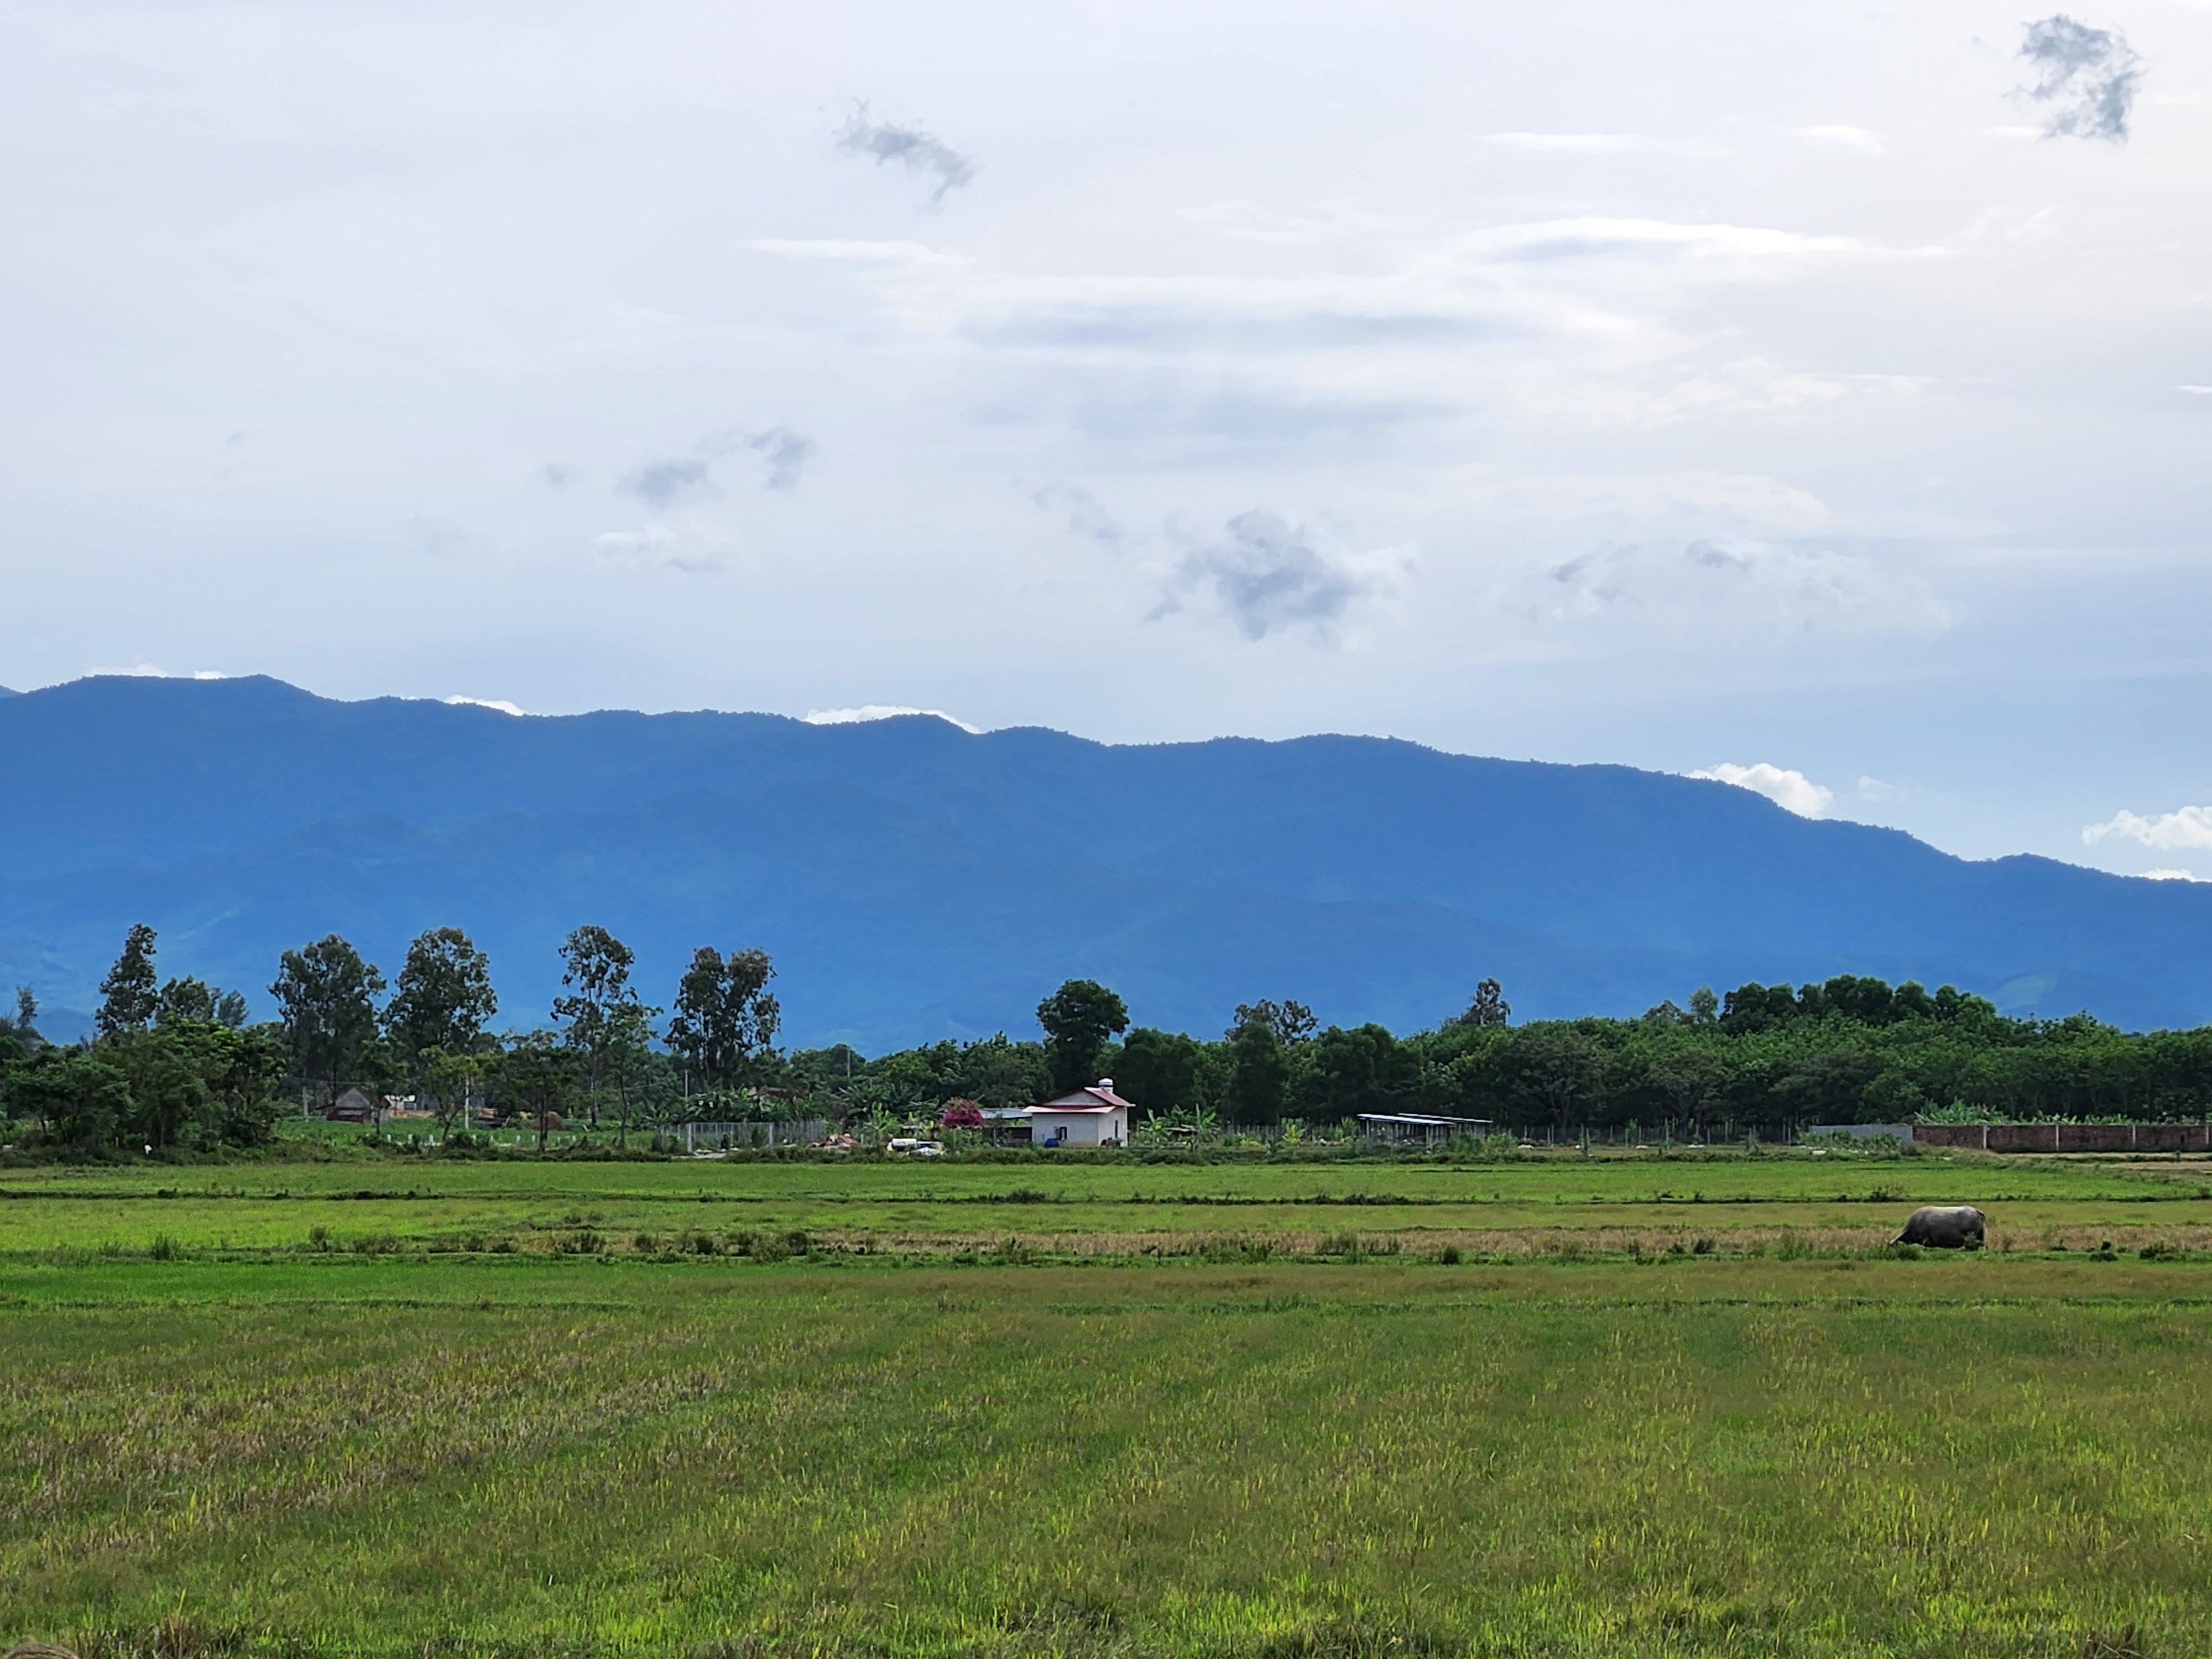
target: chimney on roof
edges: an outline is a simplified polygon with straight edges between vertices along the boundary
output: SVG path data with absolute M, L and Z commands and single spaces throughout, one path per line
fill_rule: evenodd
M 1113 1085 L 1113 1080 L 1109 1078 L 1101 1078 L 1096 1086 L 1100 1088 L 1110 1090 Z

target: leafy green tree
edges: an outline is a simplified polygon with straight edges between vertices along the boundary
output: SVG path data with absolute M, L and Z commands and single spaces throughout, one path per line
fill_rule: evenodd
M 1505 1058 L 1510 1087 L 1519 1103 L 1562 1127 L 1596 1120 L 1601 1055 L 1594 1036 L 1572 1025 L 1549 1022 L 1520 1028 L 1507 1048 Z
M 278 976 L 269 990 L 277 1004 L 284 1039 L 299 1078 L 325 1082 L 333 1097 L 348 1081 L 368 1081 L 362 1064 L 364 1051 L 377 1039 L 380 1017 L 374 999 L 386 988 L 378 968 L 365 962 L 348 940 L 334 933 L 297 951 L 283 951 Z
M 220 1018 L 212 1024 L 179 1026 L 167 1035 L 195 1054 L 216 1100 L 215 1133 L 224 1145 L 242 1147 L 265 1145 L 273 1136 L 274 1125 L 282 1110 L 274 1095 L 283 1072 L 286 1055 L 279 1029 L 273 1023 L 251 1027 L 233 1026 Z
M 101 1039 L 112 1038 L 126 1031 L 143 1029 L 152 1020 L 159 1006 L 155 963 L 156 933 L 150 927 L 140 922 L 131 927 L 120 955 L 100 986 L 103 1001 L 95 1014 L 95 1027 Z
M 700 947 L 680 980 L 668 1034 L 669 1045 L 696 1072 L 704 1088 L 729 1088 L 752 1081 L 755 1067 L 771 1053 L 780 1022 L 780 1003 L 765 988 L 775 972 L 768 953 L 757 949 L 737 951 L 726 959 L 713 946 Z
M 127 1078 L 131 1106 L 118 1124 L 152 1150 L 256 1146 L 269 1139 L 278 1109 L 271 1094 L 282 1070 L 284 1048 L 271 1027 L 240 1030 L 213 1020 L 173 1019 L 149 1030 L 125 1032 L 100 1048 Z
M 1360 1114 L 1402 1110 L 1414 1083 L 1414 1059 L 1382 1024 L 1370 1023 L 1351 1030 L 1332 1026 L 1314 1041 L 1310 1066 L 1300 1080 L 1304 1116 L 1317 1120 L 1339 1120 Z
M 201 1140 L 199 1131 L 215 1117 L 215 1097 L 204 1073 L 189 1053 L 159 1031 L 132 1031 L 116 1037 L 111 1047 L 129 1081 L 135 1109 L 129 1126 L 154 1152 Z
M 1675 1040 L 1665 1043 L 1649 1061 L 1646 1073 L 1650 1083 L 1665 1097 L 1674 1118 L 1693 1124 L 1702 1120 L 1708 1102 L 1719 1092 L 1727 1081 L 1727 1068 L 1718 1055 L 1702 1042 Z M 1694 1006 L 1690 1018 L 1696 1020 Z
M 947 1096 L 973 1099 L 982 1106 L 1000 1109 L 1030 1104 L 1045 1097 L 1052 1090 L 1049 1062 L 1042 1045 L 1033 1042 L 1015 1042 L 1003 1032 L 957 1046 L 950 1071 Z
M 632 1000 L 617 1005 L 608 1017 L 602 1054 L 603 1076 L 612 1080 L 616 1089 L 619 1112 L 617 1145 L 627 1146 L 627 1132 L 652 1071 L 653 1030 L 652 1022 L 659 1011 Z
M 1288 1046 L 1310 1039 L 1318 1028 L 1318 1019 L 1309 1006 L 1288 999 L 1279 1003 L 1264 999 L 1252 1005 L 1237 1005 L 1230 1034 L 1255 1023 L 1265 1024 L 1273 1030 L 1280 1042 Z
M 535 1124 L 540 1153 L 546 1149 L 553 1116 L 567 1104 L 576 1078 L 576 1056 L 553 1033 L 537 1030 L 514 1036 L 496 1060 L 495 1077 L 501 1100 Z
M 164 983 L 157 999 L 155 1023 L 167 1025 L 184 1019 L 220 1024 L 235 1030 L 244 1026 L 250 1012 L 244 995 L 234 990 L 219 990 L 197 977 L 172 978 Z
M 451 1053 L 434 1048 L 423 1053 L 424 1073 L 437 1106 L 437 1121 L 441 1135 L 450 1136 L 454 1124 L 461 1120 L 477 1086 L 487 1073 L 489 1063 L 484 1056 L 471 1051 Z
M 1275 1024 L 1264 1018 L 1254 1018 L 1234 1028 L 1227 1038 L 1230 1073 L 1224 1103 L 1228 1118 L 1232 1123 L 1255 1125 L 1275 1122 L 1283 1116 L 1291 1065 Z
M 552 1002 L 552 1017 L 562 1027 L 563 1040 L 579 1056 L 590 1122 L 596 1128 L 599 1102 L 617 1043 L 635 1036 L 659 1011 L 645 1009 L 629 981 L 635 959 L 632 951 L 603 927 L 587 924 L 574 930 L 562 946 L 563 993 Z
M 1881 1069 L 1879 1054 L 1857 1042 L 1845 1042 L 1805 1052 L 1780 1080 L 1776 1091 L 1793 1115 L 1818 1121 L 1850 1122 L 1858 1121 L 1862 1094 Z
M 1475 1030 L 1502 1028 L 1510 1023 L 1511 1009 L 1504 998 L 1501 982 L 1494 978 L 1486 978 L 1479 982 L 1476 991 L 1467 1009 L 1452 1019 L 1449 1024 Z
M 1188 1035 L 1142 1027 L 1129 1030 L 1114 1062 L 1116 1091 L 1148 1116 L 1167 1117 L 1180 1109 L 1193 1109 L 1203 1103 L 1198 1087 L 1202 1046 Z
M 45 1041 L 36 1029 L 39 1004 L 33 987 L 27 984 L 17 988 L 13 1034 L 28 1048 L 35 1048 Z
M 1096 981 L 1070 979 L 1037 1006 L 1036 1018 L 1046 1034 L 1045 1048 L 1050 1090 L 1056 1095 L 1080 1088 L 1097 1079 L 1101 1060 L 1109 1039 L 1127 1029 L 1129 1016 L 1123 999 Z
M 127 1076 L 100 1051 L 49 1045 L 37 1052 L 7 1079 L 12 1112 L 35 1120 L 44 1130 L 69 1148 L 86 1152 L 109 1143 L 118 1126 L 128 1121 L 135 1113 Z
M 411 943 L 383 1018 L 395 1045 L 418 1082 L 427 1077 L 428 1055 L 434 1051 L 454 1056 L 472 1052 L 483 1027 L 498 1009 L 486 957 L 459 929 L 448 927 L 426 931 Z

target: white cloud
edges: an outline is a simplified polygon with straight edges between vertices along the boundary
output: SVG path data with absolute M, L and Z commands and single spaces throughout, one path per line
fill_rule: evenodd
M 2212 807 L 2191 805 L 2149 818 L 2124 809 L 2107 822 L 2085 826 L 2081 832 L 2083 844 L 2094 845 L 2112 836 L 2131 840 L 2159 850 L 2212 848 Z
M 2141 878 L 2159 881 L 2179 881 L 2194 883 L 2212 879 L 2195 877 L 2190 870 L 2183 868 L 2159 867 L 2141 872 Z
M 512 702 L 505 700 L 476 698 L 460 695 L 450 695 L 440 700 L 447 705 L 483 708 L 515 717 L 524 717 L 527 712 Z
M 1469 235 L 1466 242 L 1471 250 L 1486 254 L 1558 258 L 1668 251 L 1702 263 L 1711 272 L 1729 265 L 1741 275 L 1771 274 L 1777 264 L 1818 258 L 1890 261 L 1943 258 L 1949 251 L 1937 246 L 1893 246 L 1850 235 L 1810 234 L 1763 226 L 1628 217 L 1582 216 L 1501 226 Z
M 1800 770 L 1779 768 L 1763 761 L 1747 767 L 1726 763 L 1686 774 L 1690 777 L 1719 781 L 1756 792 L 1796 815 L 1814 818 L 1822 817 L 1835 799 L 1831 790 L 1811 781 Z
M 1492 517 L 1560 519 L 1599 516 L 1638 523 L 1679 516 L 1705 524 L 1727 523 L 1771 532 L 1808 531 L 1830 523 L 1832 512 L 1820 498 L 1796 483 L 1763 476 L 1705 471 L 1644 474 L 1555 473 L 1472 463 L 1454 474 L 1451 494 L 1465 510 Z
M 981 734 L 983 729 L 940 710 L 907 706 L 872 704 L 842 708 L 810 711 L 802 717 L 805 723 L 819 726 L 865 723 L 908 716 L 926 716 L 943 720 L 972 734 Z
M 829 260 L 859 264 L 959 266 L 968 263 L 963 257 L 938 251 L 922 244 L 908 240 L 874 240 L 844 239 L 784 239 L 765 238 L 749 240 L 745 245 L 749 249 L 785 258 Z
M 157 664 L 142 661 L 130 666 L 95 666 L 88 672 L 94 677 L 117 676 L 136 678 L 189 678 L 198 681 L 218 681 L 231 677 L 224 671 L 204 670 L 194 671 L 188 675 L 167 670 Z
M 2184 384 L 2177 386 L 2176 390 L 2186 393 L 2197 395 L 2212 395 L 2212 385 Z
M 1867 154 L 1881 155 L 1888 153 L 1879 135 L 1869 130 L 1849 125 L 1808 125 L 1796 128 L 1796 136 L 1809 141 Z
M 1862 775 L 1857 781 L 1857 791 L 1861 798 L 1870 802 L 1881 804 L 1894 803 L 1905 799 L 1910 792 L 1905 788 L 1869 775 Z
M 1279 246 L 1312 244 L 1356 238 L 1367 240 L 1401 236 L 1409 228 L 1404 221 L 1342 202 L 1319 204 L 1300 210 L 1288 210 L 1243 199 L 1231 199 L 1177 209 L 1175 216 L 1227 238 Z
M 726 557 L 736 550 L 737 538 L 695 517 L 670 521 L 654 520 L 636 530 L 604 532 L 595 538 L 595 546 L 601 556 L 611 562 L 671 569 L 687 574 L 704 574 L 721 569 Z

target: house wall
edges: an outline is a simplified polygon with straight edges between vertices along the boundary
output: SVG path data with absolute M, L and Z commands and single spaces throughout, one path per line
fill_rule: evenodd
M 1054 1139 L 1066 1146 L 1097 1146 L 1109 1138 L 1125 1145 L 1127 1140 L 1126 1115 L 1121 1112 L 1072 1113 L 1063 1114 L 1036 1110 L 1030 1115 L 1032 1144 L 1040 1146 Z

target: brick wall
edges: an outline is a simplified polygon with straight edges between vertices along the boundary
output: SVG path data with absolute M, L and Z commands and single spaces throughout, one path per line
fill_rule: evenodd
M 2143 1124 L 2060 1124 L 1914 1125 L 1913 1139 L 1919 1145 L 2002 1152 L 2156 1152 L 2212 1151 L 2212 1123 L 2147 1123 Z

